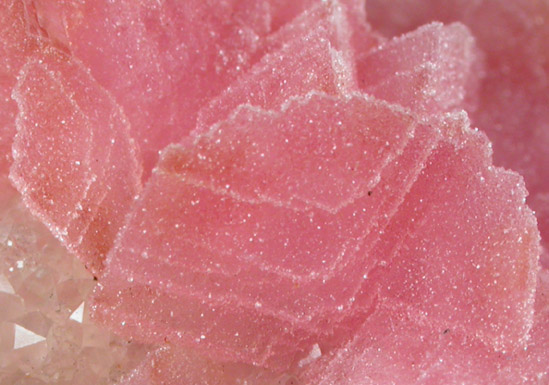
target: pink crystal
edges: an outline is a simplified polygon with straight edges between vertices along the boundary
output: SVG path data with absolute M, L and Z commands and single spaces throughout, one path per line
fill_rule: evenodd
M 14 101 L 11 100 L 11 91 L 16 82 L 16 77 L 20 69 L 26 61 L 26 57 L 37 50 L 39 44 L 36 38 L 27 37 L 23 3 L 17 0 L 10 1 L 4 0 L 0 3 L 0 55 L 3 59 L 0 63 L 0 173 L 3 175 L 7 173 L 11 160 L 11 149 L 12 139 L 15 133 L 15 117 L 17 113 L 17 107 Z
M 543 246 L 549 249 L 549 160 L 549 107 L 549 83 L 547 79 L 549 68 L 548 52 L 546 48 L 549 31 L 549 3 L 544 0 L 522 0 L 507 2 L 493 0 L 469 1 L 465 0 L 437 1 L 395 1 L 369 0 L 367 4 L 371 23 L 386 34 L 395 35 L 411 30 L 432 20 L 448 22 L 460 21 L 469 27 L 485 57 L 486 75 L 480 86 L 478 108 L 469 111 L 474 125 L 484 130 L 493 142 L 495 163 L 519 172 L 524 176 L 529 193 L 528 203 L 536 212 Z M 549 260 L 545 259 L 545 266 L 549 266 Z
M 340 24 L 347 23 L 345 13 L 333 3 L 321 3 L 304 13 L 267 38 L 265 44 L 265 49 L 272 50 L 247 72 L 217 97 L 212 99 L 198 114 L 197 132 L 209 129 L 214 123 L 225 120 L 233 110 L 244 103 L 266 109 L 276 108 L 291 97 L 303 96 L 312 91 L 319 91 L 332 95 L 340 94 L 351 88 L 357 88 L 350 44 L 350 32 L 341 30 Z
M 312 366 L 302 375 L 303 383 L 373 385 L 394 383 L 411 384 L 458 384 L 501 385 L 546 383 L 549 358 L 549 341 L 546 330 L 549 320 L 549 309 L 547 300 L 549 293 L 549 272 L 545 270 L 539 276 L 536 300 L 536 317 L 532 331 L 532 341 L 528 343 L 526 350 L 521 350 L 514 353 L 496 353 L 460 330 L 433 323 L 425 316 L 419 317 L 405 307 L 390 301 L 384 302 L 359 330 L 352 341 L 331 356 L 322 358 L 324 365 Z
M 510 351 L 519 349 L 525 345 L 532 322 L 537 272 L 539 237 L 533 213 L 524 204 L 526 192 L 522 180 L 517 174 L 492 166 L 489 143 L 484 135 L 470 129 L 461 116 L 448 118 L 441 127 L 445 134 L 427 161 L 424 169 L 400 206 L 375 253 L 388 256 L 389 264 L 376 273 L 381 297 L 394 297 L 399 301 L 418 310 L 421 317 L 428 317 L 433 324 L 439 323 L 453 329 L 459 328 L 499 350 Z
M 0 249 L 0 383 L 85 383 L 137 385 L 184 384 L 463 384 L 547 384 L 549 355 L 548 279 L 549 250 L 546 239 L 549 199 L 546 180 L 547 140 L 547 6 L 545 0 L 495 1 L 369 1 L 355 0 L 111 0 L 87 1 L 0 0 Z M 84 261 L 94 278 L 72 259 L 67 250 Z M 526 184 L 517 173 L 499 167 L 499 163 L 525 174 Z M 491 145 L 482 130 L 494 141 L 495 165 Z
M 26 204 L 70 250 L 80 256 L 93 272 L 99 272 L 106 252 L 110 249 L 133 197 L 140 191 L 140 168 L 136 160 L 135 145 L 129 135 L 129 125 L 122 111 L 110 97 L 89 75 L 79 62 L 72 62 L 63 54 L 54 49 L 46 48 L 43 52 L 30 57 L 22 70 L 13 95 L 18 104 L 17 132 L 13 145 L 13 164 L 10 176 L 15 186 L 23 193 Z
M 375 237 L 377 224 L 376 211 L 394 208 L 403 192 L 399 189 L 389 192 L 378 186 L 385 166 L 401 154 L 415 128 L 411 117 L 380 102 L 357 95 L 345 102 L 319 93 L 292 102 L 280 112 L 243 108 L 226 121 L 186 146 L 173 146 L 164 152 L 159 165 L 132 214 L 115 252 L 110 258 L 102 290 L 97 296 L 98 316 L 118 327 L 120 318 L 136 319 L 131 315 L 146 303 L 124 300 L 135 290 L 154 290 L 166 301 L 156 301 L 149 312 L 153 318 L 148 322 L 166 324 L 166 330 L 156 330 L 142 318 L 138 323 L 128 322 L 119 330 L 132 336 L 145 336 L 152 341 L 160 341 L 166 337 L 178 344 L 177 334 L 185 336 L 179 343 L 207 347 L 209 355 L 238 357 L 250 363 L 276 360 L 270 365 L 279 366 L 284 359 L 290 359 L 316 336 L 324 333 L 322 325 L 330 319 L 348 318 L 351 314 L 337 309 L 351 306 L 350 299 L 363 279 L 363 275 L 377 263 L 377 257 L 367 260 L 356 257 L 366 236 Z M 389 181 L 398 176 L 405 181 L 418 169 L 412 167 L 399 175 L 388 171 Z M 224 312 L 223 328 L 212 328 L 210 317 Z M 190 308 L 206 315 L 201 319 L 189 318 Z M 168 304 L 174 301 L 187 304 L 179 311 Z M 297 333 L 275 333 L 282 326 Z M 142 256 L 141 264 L 133 263 L 134 255 Z M 157 223 L 157 232 L 148 230 L 153 223 Z M 295 339 L 302 333 L 304 342 Z M 124 294 L 112 298 L 121 289 Z
M 163 347 L 149 353 L 137 368 L 130 372 L 122 381 L 121 385 L 169 385 L 192 384 L 198 383 L 206 385 L 222 384 L 237 385 L 244 380 L 251 384 L 285 383 L 292 380 L 296 381 L 296 378 L 286 374 L 277 374 L 242 364 L 213 362 L 191 352 L 171 347 Z
M 55 7 L 45 0 L 28 0 L 36 9 L 38 20 L 50 20 L 48 24 L 42 25 L 53 40 L 60 44 L 83 62 L 100 84 L 108 90 L 122 106 L 132 126 L 133 134 L 140 146 L 144 161 L 145 177 L 149 174 L 157 159 L 158 151 L 171 142 L 181 140 L 194 126 L 197 109 L 228 85 L 230 81 L 248 67 L 253 54 L 259 47 L 260 38 L 268 32 L 268 16 L 265 12 L 266 2 L 254 0 L 211 2 L 201 0 L 185 1 L 113 1 L 102 0 L 87 2 L 62 1 L 60 6 Z
M 532 320 L 538 241 L 533 215 L 523 205 L 524 194 L 516 175 L 492 168 L 485 139 L 467 128 L 460 119 L 442 125 L 443 139 L 432 154 L 406 150 L 406 145 L 416 145 L 413 119 L 373 100 L 356 97 L 345 103 L 334 103 L 333 98 L 315 95 L 287 106 L 280 115 L 245 108 L 216 130 L 196 139 L 192 145 L 168 148 L 107 265 L 107 274 L 95 299 L 99 318 L 129 336 L 151 342 L 170 341 L 199 349 L 212 358 L 238 359 L 275 368 L 294 354 L 304 353 L 314 342 L 332 343 L 321 327 L 331 321 L 330 334 L 356 325 L 356 313 L 369 312 L 373 293 L 395 298 L 438 321 L 462 329 L 495 348 L 514 350 L 524 346 Z M 439 131 L 432 128 L 417 133 L 433 137 L 431 146 L 437 142 Z M 385 165 L 392 163 L 410 171 L 396 173 Z M 384 221 L 375 216 L 379 209 L 392 215 Z M 501 222 L 500 210 L 505 210 L 509 223 Z M 174 308 L 174 302 L 185 303 L 181 312 Z M 418 157 L 407 163 L 401 154 Z M 135 254 L 144 259 L 135 265 Z M 215 323 L 222 313 L 223 325 Z M 136 298 L 136 292 L 151 294 Z M 266 154 L 275 155 L 278 165 Z M 149 296 L 158 298 L 151 306 Z M 474 316 L 464 310 L 474 308 Z M 157 231 L 149 231 L 155 222 Z
M 86 298 L 96 283 L 90 273 L 52 236 L 47 228 L 29 213 L 16 190 L 9 186 L 8 178 L 2 177 L 0 181 L 0 312 L 0 384 L 30 383 L 37 384 L 52 384 L 67 383 L 78 385 L 93 383 L 105 383 L 106 378 L 119 376 L 121 371 L 130 370 L 144 358 L 143 348 L 137 344 L 131 344 L 115 336 L 107 330 L 91 322 Z
M 379 46 L 375 51 L 363 57 L 357 61 L 358 82 L 361 89 L 382 99 L 408 107 L 420 113 L 427 114 L 463 108 L 466 95 L 475 95 L 477 89 L 482 67 L 478 50 L 473 37 L 465 26 L 457 23 L 446 26 L 439 23 L 433 23 L 421 27 L 417 30 L 389 41 Z

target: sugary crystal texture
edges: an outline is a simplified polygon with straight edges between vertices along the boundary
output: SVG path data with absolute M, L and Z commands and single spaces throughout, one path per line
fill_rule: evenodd
M 516 350 L 524 346 L 532 323 L 537 267 L 538 235 L 532 213 L 524 206 L 524 191 L 517 175 L 491 167 L 489 147 L 483 136 L 469 129 L 461 116 L 449 118 L 436 128 L 418 123 L 412 117 L 382 102 L 359 95 L 343 100 L 315 93 L 285 105 L 280 112 L 241 107 L 232 117 L 187 145 L 168 147 L 107 263 L 107 273 L 94 299 L 98 318 L 128 336 L 158 343 L 166 339 L 176 344 L 194 347 L 213 359 L 234 360 L 281 370 L 316 343 L 330 345 L 357 326 L 357 320 L 369 312 L 378 296 L 395 298 L 434 320 L 459 328 L 497 350 Z M 474 308 L 473 316 L 465 311 Z
M 329 356 L 322 357 L 319 365 L 307 367 L 300 377 L 301 383 L 313 383 L 321 385 L 338 385 L 345 384 L 368 385 L 390 384 L 394 383 L 431 385 L 444 384 L 510 385 L 521 384 L 546 384 L 549 379 L 547 375 L 547 362 L 549 362 L 549 339 L 546 334 L 549 323 L 549 275 L 546 269 L 540 274 L 537 286 L 536 305 L 536 316 L 531 334 L 532 338 L 525 349 L 514 352 L 495 352 L 463 331 L 432 322 L 429 317 L 419 316 L 402 305 L 389 301 L 384 302 L 357 332 L 352 341 Z
M 358 82 L 361 89 L 382 99 L 408 107 L 422 114 L 430 114 L 464 108 L 466 95 L 475 95 L 477 90 L 482 67 L 480 56 L 473 37 L 465 26 L 458 23 L 445 26 L 440 23 L 431 23 L 405 35 L 394 38 L 378 47 L 375 51 L 357 61 Z
M 27 56 L 35 52 L 39 46 L 37 39 L 28 36 L 23 4 L 17 0 L 10 1 L 4 0 L 0 4 L 0 55 L 2 59 L 0 62 L 0 175 L 6 175 L 12 160 L 11 153 L 11 148 L 13 137 L 15 134 L 15 117 L 17 113 L 17 107 L 15 103 L 11 98 L 11 93 L 16 81 L 16 77 L 19 71 L 26 61 Z
M 357 87 L 355 77 L 350 44 L 350 32 L 339 26 L 346 23 L 346 16 L 342 9 L 332 2 L 321 3 L 305 12 L 266 39 L 264 49 L 270 50 L 261 60 L 217 97 L 212 99 L 198 114 L 197 133 L 209 129 L 214 123 L 222 121 L 239 105 L 246 104 L 267 109 L 277 108 L 291 97 L 303 96 L 312 91 L 319 91 L 332 95 L 337 95 Z
M 13 163 L 10 176 L 14 184 L 22 194 L 26 204 L 72 252 L 80 256 L 93 273 L 101 272 L 103 260 L 111 246 L 133 198 L 140 190 L 141 169 L 137 162 L 135 146 L 129 132 L 129 124 L 121 109 L 78 61 L 72 60 L 58 50 L 49 47 L 30 57 L 22 69 L 13 95 L 18 104 L 17 131 L 13 145 Z
M 149 175 L 156 162 L 159 150 L 168 144 L 183 139 L 194 127 L 197 110 L 211 98 L 221 91 L 250 64 L 251 58 L 260 45 L 261 37 L 269 32 L 269 15 L 267 2 L 254 0 L 227 0 L 219 1 L 187 0 L 137 1 L 131 0 L 77 2 L 65 0 L 54 6 L 47 0 L 27 0 L 28 6 L 36 12 L 39 26 L 45 29 L 51 39 L 82 61 L 100 85 L 110 92 L 122 107 L 132 126 L 133 134 L 140 147 L 144 162 L 145 178 Z
M 494 144 L 494 160 L 496 164 L 515 170 L 524 176 L 529 193 L 528 203 L 536 213 L 544 249 L 549 249 L 549 116 L 549 52 L 546 48 L 549 35 L 549 3 L 545 0 L 521 0 L 508 2 L 495 0 L 468 1 L 464 0 L 430 1 L 402 0 L 395 1 L 371 0 L 367 3 L 369 19 L 376 28 L 388 35 L 394 36 L 409 31 L 434 20 L 448 23 L 458 21 L 464 24 L 471 30 L 484 57 L 485 75 L 480 85 L 475 108 L 467 108 L 474 126 L 483 129 Z M 544 265 L 549 267 L 549 259 L 543 258 Z
M 537 264 L 549 264 L 549 249 L 539 247 L 538 225 L 545 235 L 549 210 L 546 171 L 548 77 L 546 41 L 549 10 L 545 0 L 507 2 L 478 0 L 368 2 L 369 19 L 386 37 L 369 27 L 363 0 L 106 0 L 90 1 L 0 0 L 0 264 L 0 383 L 85 383 L 137 385 L 183 384 L 423 384 L 548 384 L 548 273 Z M 77 264 L 68 270 L 66 253 L 22 207 L 21 200 L 69 250 L 81 258 L 99 281 L 91 300 L 84 299 L 95 281 Z M 492 164 L 492 148 L 485 135 L 474 126 L 486 131 L 495 144 L 495 162 L 523 172 L 538 221 L 525 203 L 527 192 L 520 176 Z M 121 336 L 116 338 L 89 322 L 91 317 Z M 17 193 L 5 183 L 9 166 Z
M 196 138 L 192 144 L 168 147 L 132 215 L 125 231 L 109 260 L 108 272 L 96 299 L 99 317 L 116 325 L 118 317 L 137 319 L 130 315 L 145 305 L 140 298 L 131 303 L 122 298 L 136 290 L 152 290 L 163 299 L 152 304 L 150 324 L 128 322 L 120 331 L 156 341 L 181 334 L 186 341 L 208 350 L 209 355 L 238 357 L 247 362 L 268 365 L 273 356 L 278 366 L 320 335 L 332 332 L 324 327 L 331 318 L 335 325 L 350 315 L 337 309 L 350 307 L 352 295 L 363 279 L 363 272 L 376 264 L 376 257 L 369 261 L 358 257 L 363 240 L 377 225 L 376 211 L 396 205 L 402 190 L 372 195 L 386 166 L 403 151 L 415 128 L 410 117 L 379 102 L 360 96 L 340 101 L 332 97 L 314 93 L 296 100 L 279 111 L 265 111 L 244 106 L 215 130 Z M 186 305 L 173 311 L 175 316 L 164 319 L 169 301 L 183 301 Z M 159 316 L 167 329 L 155 331 L 151 324 L 157 324 Z M 191 308 L 205 317 L 189 316 Z M 133 255 L 140 255 L 140 264 L 133 263 Z M 123 290 L 118 299 L 108 294 Z M 147 230 L 153 223 L 158 223 L 156 231 Z M 110 312 L 111 305 L 118 308 L 116 312 Z M 286 327 L 288 333 L 275 332 Z

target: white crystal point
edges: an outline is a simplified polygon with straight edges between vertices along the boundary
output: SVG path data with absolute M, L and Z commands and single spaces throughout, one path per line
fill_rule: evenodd
M 10 294 L 15 294 L 14 290 L 12 286 L 6 277 L 2 274 L 0 274 L 0 292 L 2 292 Z
M 78 308 L 74 310 L 74 311 L 69 318 L 79 323 L 82 323 L 83 321 L 84 309 L 84 302 L 82 302 L 78 307 Z
M 28 346 L 33 345 L 46 340 L 46 338 L 35 333 L 21 326 L 16 324 L 15 327 L 15 331 L 14 350 L 19 349 Z
M 322 353 L 318 344 L 314 344 L 308 356 L 304 358 L 299 361 L 298 365 L 300 368 L 309 364 L 313 362 L 322 356 Z

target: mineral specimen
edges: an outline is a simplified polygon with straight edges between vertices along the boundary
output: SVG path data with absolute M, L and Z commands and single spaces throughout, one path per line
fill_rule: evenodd
M 368 0 L 367 5 L 370 21 L 387 35 L 398 35 L 434 20 L 446 22 L 462 22 L 470 28 L 485 58 L 486 67 L 485 76 L 480 85 L 478 95 L 478 108 L 469 111 L 474 125 L 485 131 L 494 144 L 494 158 L 496 164 L 518 171 L 525 179 L 529 194 L 528 203 L 536 212 L 543 246 L 549 249 L 549 147 L 549 52 L 547 45 L 549 34 L 549 2 L 545 0 L 520 0 L 505 2 L 494 0 L 471 1 L 465 0 L 418 0 L 400 0 L 394 1 Z M 549 267 L 549 256 L 543 259 L 545 267 Z
M 11 98 L 11 93 L 16 81 L 16 77 L 21 67 L 25 64 L 27 56 L 31 54 L 37 50 L 39 43 L 36 38 L 27 34 L 27 30 L 26 21 L 24 17 L 24 7 L 22 2 L 17 0 L 12 1 L 2 0 L 0 3 L 0 52 L 2 59 L 0 63 L 0 149 L 0 173 L 4 176 L 7 172 L 11 162 L 11 144 L 15 131 L 15 117 L 17 113 L 17 108 L 15 103 Z
M 51 39 L 81 61 L 95 78 L 121 105 L 131 124 L 133 135 L 140 146 L 146 177 L 155 164 L 159 151 L 168 143 L 182 139 L 194 126 L 197 110 L 213 96 L 224 89 L 236 76 L 248 68 L 254 52 L 259 46 L 260 38 L 269 31 L 267 2 L 263 0 L 183 1 L 172 0 L 160 1 L 111 1 L 107 0 L 87 1 L 61 1 L 58 6 L 51 6 L 50 0 L 28 0 L 29 8 L 36 13 L 41 27 Z
M 481 56 L 474 42 L 474 38 L 466 27 L 458 23 L 445 26 L 439 23 L 432 23 L 380 45 L 375 51 L 357 60 L 358 85 L 366 92 L 382 99 L 408 107 L 422 114 L 430 114 L 468 107 L 465 101 L 466 96 L 475 95 L 482 72 Z
M 56 241 L 45 226 L 35 219 L 26 209 L 18 194 L 4 176 L 0 181 L 0 368 L 0 384 L 63 384 L 84 385 L 90 383 L 104 385 L 113 383 L 124 371 L 132 368 L 144 359 L 145 347 L 119 338 L 90 320 L 89 307 L 86 298 L 96 283 L 86 269 Z
M 71 61 L 63 54 L 53 49 L 46 48 L 42 53 L 30 57 L 20 73 L 18 82 L 14 88 L 13 97 L 18 103 L 17 132 L 12 145 L 13 163 L 10 176 L 13 183 L 23 194 L 27 207 L 48 226 L 55 236 L 63 242 L 69 250 L 79 255 L 94 273 L 100 272 L 103 258 L 110 248 L 133 198 L 140 190 L 141 167 L 137 162 L 135 145 L 129 134 L 129 125 L 121 109 L 81 66 L 79 62 Z
M 548 276 L 546 271 L 539 276 L 536 304 L 536 318 L 531 332 L 533 337 L 526 350 L 520 350 L 513 354 L 501 354 L 493 351 L 459 330 L 452 328 L 445 328 L 433 323 L 426 317 L 418 317 L 407 309 L 390 301 L 384 302 L 357 332 L 352 341 L 328 357 L 322 358 L 321 364 L 315 366 L 311 365 L 303 376 L 303 382 L 322 385 L 333 384 L 357 384 L 372 385 L 396 383 L 403 384 L 475 384 L 480 385 L 547 384 L 547 364 L 549 360 L 547 329 L 549 322 L 549 309 L 547 300 L 549 293 Z
M 183 385 L 187 384 L 328 385 L 549 384 L 549 280 L 547 163 L 549 130 L 547 41 L 549 12 L 548 0 L 480 1 L 279 0 L 0 0 L 0 384 L 64 384 Z

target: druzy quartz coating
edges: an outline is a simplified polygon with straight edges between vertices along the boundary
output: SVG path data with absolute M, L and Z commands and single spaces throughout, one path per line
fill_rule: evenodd
M 549 260 L 547 249 L 549 208 L 549 64 L 546 44 L 549 33 L 549 3 L 545 0 L 494 1 L 268 0 L 0 0 L 0 370 L 0 384 L 122 384 L 126 385 L 273 384 L 330 385 L 549 384 Z

